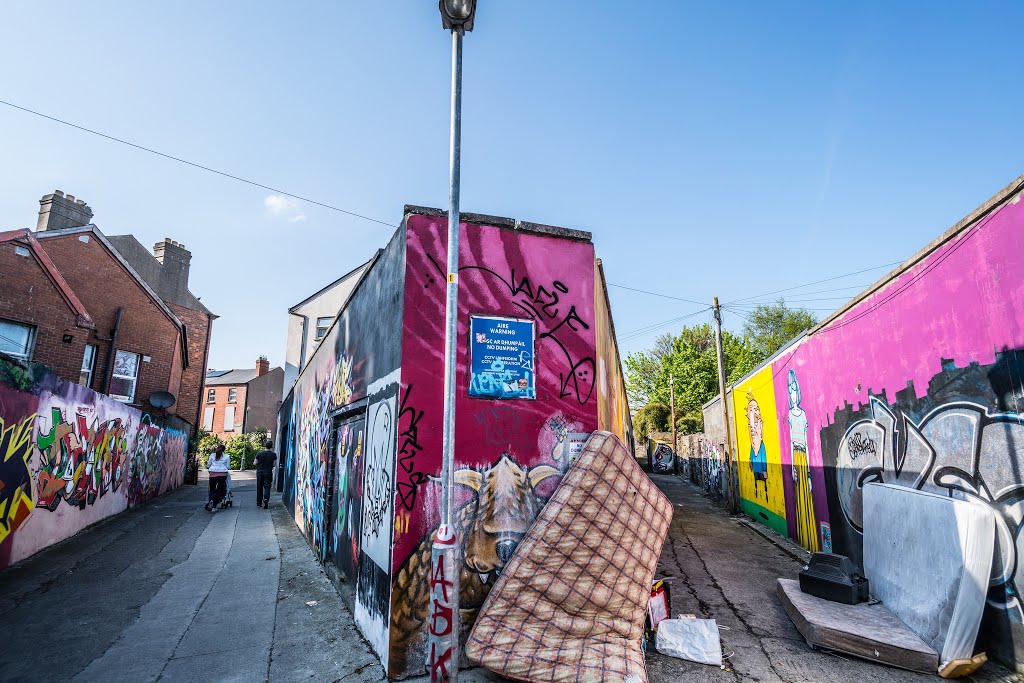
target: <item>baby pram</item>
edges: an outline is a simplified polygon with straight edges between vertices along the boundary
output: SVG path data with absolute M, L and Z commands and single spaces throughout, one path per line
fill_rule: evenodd
M 213 494 L 211 489 L 211 498 L 205 503 L 204 507 L 206 510 L 215 512 L 218 509 L 223 510 L 233 506 L 233 496 L 231 484 L 231 473 L 228 471 L 225 478 L 225 493 L 218 505 L 212 507 L 213 499 Z
M 226 477 L 226 491 L 224 497 L 219 505 L 219 509 L 225 509 L 233 506 L 233 496 L 232 489 L 231 472 L 229 471 Z

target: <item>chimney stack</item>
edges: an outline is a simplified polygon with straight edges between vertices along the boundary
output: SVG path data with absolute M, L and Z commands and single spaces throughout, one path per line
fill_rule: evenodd
M 268 373 L 270 369 L 269 363 L 268 359 L 264 356 L 260 356 L 257 361 L 256 366 L 257 376 L 259 377 L 264 375 Z
M 184 245 L 177 242 L 168 237 L 154 245 L 153 250 L 154 257 L 162 264 L 160 279 L 162 298 L 173 301 L 178 301 L 187 297 L 191 255 Z
M 45 195 L 39 200 L 40 207 L 36 230 L 38 232 L 84 226 L 90 224 L 94 214 L 84 200 L 77 199 L 72 195 L 66 195 L 61 191 L 56 189 L 53 193 Z

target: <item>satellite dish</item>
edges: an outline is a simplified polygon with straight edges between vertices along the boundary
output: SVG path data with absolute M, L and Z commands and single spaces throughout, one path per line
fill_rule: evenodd
M 148 399 L 150 404 L 157 409 L 166 409 L 172 406 L 176 401 L 176 397 L 171 393 L 167 391 L 159 391 L 153 393 Z

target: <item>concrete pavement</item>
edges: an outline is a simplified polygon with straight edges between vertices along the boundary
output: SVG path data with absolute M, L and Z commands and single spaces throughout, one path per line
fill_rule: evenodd
M 862 683 L 866 681 L 889 683 L 936 681 L 941 679 L 809 648 L 790 620 L 775 593 L 775 582 L 778 577 L 796 578 L 801 562 L 702 496 L 696 488 L 671 475 L 651 475 L 653 479 L 675 504 L 674 517 L 659 565 L 660 576 L 671 577 L 672 615 L 693 613 L 701 618 L 713 618 L 728 630 L 721 631 L 723 654 L 731 653 L 728 666 L 723 669 L 682 661 L 651 651 L 646 658 L 651 681 L 725 681 Z M 973 677 L 959 680 L 992 683 L 1024 680 L 990 661 Z

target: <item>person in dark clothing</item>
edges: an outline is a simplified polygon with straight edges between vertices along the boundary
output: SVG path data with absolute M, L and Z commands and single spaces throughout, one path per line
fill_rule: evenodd
M 257 506 L 261 506 L 267 510 L 269 506 L 270 491 L 273 478 L 274 465 L 277 457 L 273 450 L 273 441 L 267 440 L 265 449 L 258 452 L 255 457 L 257 490 Z

